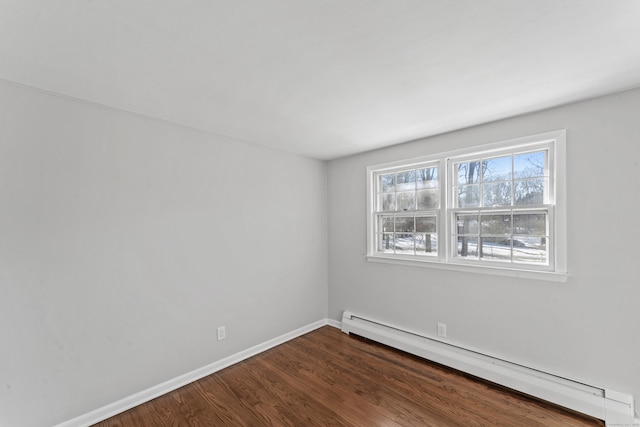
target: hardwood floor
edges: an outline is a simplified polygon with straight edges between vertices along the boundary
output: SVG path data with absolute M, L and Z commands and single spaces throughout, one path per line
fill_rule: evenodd
M 137 426 L 429 426 L 437 427 L 460 426 L 575 427 L 604 426 L 603 422 L 538 400 L 381 345 L 341 333 L 338 329 L 327 326 L 302 336 L 100 423 L 96 427 Z

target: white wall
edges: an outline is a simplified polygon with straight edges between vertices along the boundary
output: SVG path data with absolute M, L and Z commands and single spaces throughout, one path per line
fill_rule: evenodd
M 400 145 L 329 162 L 329 317 L 338 320 L 345 309 L 435 336 L 437 322 L 447 323 L 448 340 L 512 360 L 634 395 L 636 402 L 640 402 L 640 168 L 640 90 L 634 90 Z M 560 128 L 567 128 L 568 218 L 568 267 L 570 276 L 566 284 L 366 262 L 365 168 L 369 165 L 539 133 Z
M 151 119 L 54 96 L 0 82 L 0 426 L 43 426 L 62 422 L 315 321 L 327 317 L 326 168 L 325 163 L 183 128 Z M 216 343 L 215 327 L 226 324 L 227 340 Z

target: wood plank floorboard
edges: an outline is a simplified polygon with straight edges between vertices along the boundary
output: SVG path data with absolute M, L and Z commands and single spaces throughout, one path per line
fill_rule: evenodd
M 364 339 L 344 334 L 337 329 L 326 326 L 290 341 L 95 425 L 95 427 L 180 426 L 409 426 L 442 427 L 504 426 L 511 427 L 586 427 L 605 426 L 602 421 L 574 412 L 428 361 Z

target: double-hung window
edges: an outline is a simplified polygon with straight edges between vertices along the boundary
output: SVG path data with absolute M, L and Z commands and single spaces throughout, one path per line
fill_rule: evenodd
M 565 130 L 542 134 L 413 159 L 368 167 L 368 259 L 375 261 L 408 263 L 502 274 L 522 276 L 524 271 L 534 278 L 566 273 L 565 248 Z
M 440 206 L 441 192 L 439 184 L 439 167 L 438 163 L 427 162 L 384 171 L 376 174 L 376 209 L 374 221 L 376 222 L 376 252 L 384 254 L 433 257 L 438 255 L 438 221 Z

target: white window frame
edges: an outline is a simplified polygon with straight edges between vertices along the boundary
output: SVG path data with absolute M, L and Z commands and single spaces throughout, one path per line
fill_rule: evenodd
M 566 231 L 566 130 L 562 129 L 448 152 L 374 165 L 367 167 L 367 261 L 378 262 L 487 274 L 562 282 L 567 280 L 566 250 L 567 246 Z M 548 257 L 548 265 L 520 264 L 464 259 L 454 256 L 454 246 L 452 229 L 457 208 L 453 208 L 453 199 L 452 189 L 454 184 L 451 164 L 466 159 L 503 155 L 516 152 L 548 148 L 548 160 L 549 180 L 547 198 L 544 206 L 537 206 L 548 213 L 549 228 Z M 382 174 L 404 169 L 435 164 L 439 166 L 438 174 L 440 194 L 440 207 L 438 211 L 438 241 L 437 256 L 391 254 L 376 251 L 376 217 L 377 177 Z

